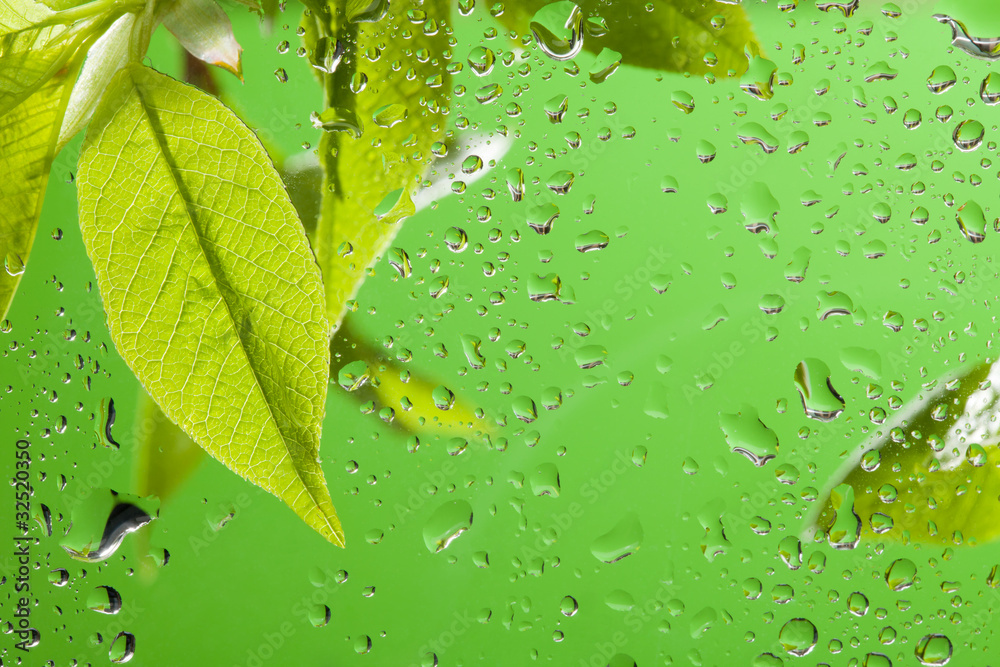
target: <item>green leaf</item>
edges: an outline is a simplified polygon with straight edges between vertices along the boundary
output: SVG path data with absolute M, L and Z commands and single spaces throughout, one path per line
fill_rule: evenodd
M 444 22 L 450 9 L 446 0 L 428 0 L 418 8 L 425 18 L 414 22 L 398 9 L 378 23 L 350 23 L 333 8 L 320 6 L 306 22 L 305 42 L 314 66 L 325 67 L 322 55 L 338 40 L 346 47 L 342 62 L 331 72 L 316 69 L 324 84 L 325 108 L 336 108 L 339 114 L 357 119 L 361 131 L 359 137 L 345 131 L 324 132 L 318 149 L 326 178 L 315 246 L 326 289 L 327 314 L 336 328 L 370 268 L 385 251 L 398 231 L 411 195 L 419 188 L 432 156 L 430 147 L 444 136 L 450 80 L 442 54 L 450 48 Z M 375 214 L 388 195 L 399 191 L 400 206 L 384 217 Z M 366 81 L 364 89 L 354 94 L 350 85 L 363 77 Z M 416 58 L 418 52 L 431 54 L 425 58 Z
M 28 0 L 0 0 L 0 115 L 5 114 L 30 96 L 63 68 L 88 40 L 94 40 L 110 23 L 109 16 L 90 17 L 73 22 L 73 14 L 53 12 L 45 6 Z
M 898 419 L 881 429 L 859 448 L 826 488 L 848 485 L 854 491 L 853 510 L 860 519 L 862 539 L 954 545 L 987 543 L 1000 537 L 1000 429 L 995 418 L 1000 402 L 1000 366 L 985 362 L 954 376 L 931 383 L 923 394 L 901 409 Z M 838 494 L 827 491 L 810 523 L 812 529 L 826 532 L 834 543 L 838 541 L 831 530 L 836 519 L 849 519 L 849 507 L 835 508 Z
M 688 72 L 698 74 L 709 72 L 725 75 L 730 68 L 739 74 L 746 70 L 747 62 L 744 52 L 747 44 L 758 44 L 743 7 L 710 0 L 671 0 L 650 4 L 642 0 L 623 0 L 612 2 L 604 0 L 580 0 L 575 3 L 583 12 L 583 49 L 596 54 L 606 48 L 621 54 L 623 64 L 673 72 Z M 504 3 L 504 12 L 497 18 L 505 25 L 521 34 L 530 34 L 532 19 L 540 9 L 552 4 L 551 0 L 517 0 Z M 713 67 L 705 63 L 706 52 L 713 52 L 719 61 Z M 724 25 L 718 29 L 711 23 L 717 15 L 723 17 Z M 605 27 L 597 27 L 602 19 Z M 648 12 L 647 5 L 655 8 Z
M 78 185 L 81 229 L 95 270 L 113 342 L 152 398 L 193 440 L 229 468 L 283 500 L 314 529 L 334 544 L 344 545 L 343 534 L 327 489 L 318 455 L 329 373 L 328 322 L 323 311 L 321 278 L 300 223 L 270 159 L 251 130 L 215 98 L 147 68 L 131 64 L 116 75 L 91 121 L 80 158 Z
M 36 231 L 51 167 L 56 150 L 56 141 L 70 95 L 70 72 L 68 71 L 49 80 L 34 94 L 12 110 L 0 117 L 0 184 L 0 260 L 4 261 L 0 273 L 0 320 L 5 317 L 29 257 Z

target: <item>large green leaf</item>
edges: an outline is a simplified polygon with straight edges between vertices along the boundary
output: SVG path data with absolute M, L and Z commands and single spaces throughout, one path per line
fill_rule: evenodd
M 325 109 L 338 109 L 337 114 L 357 118 L 361 131 L 358 137 L 347 131 L 325 131 L 320 143 L 320 159 L 326 177 L 315 245 L 326 288 L 327 314 L 337 327 L 372 264 L 383 254 L 399 229 L 401 219 L 413 209 L 406 205 L 418 187 L 432 157 L 430 146 L 444 136 L 446 107 L 450 91 L 450 78 L 443 55 L 449 48 L 445 22 L 449 8 L 447 0 L 428 0 L 422 4 L 405 3 L 377 22 L 349 23 L 340 4 L 314 5 L 306 22 L 305 43 L 312 59 L 322 65 L 323 40 L 344 46 L 343 59 L 333 72 L 319 72 L 324 86 Z M 385 215 L 375 215 L 388 196 L 397 205 Z M 365 77 L 365 88 L 355 94 L 350 85 Z
M 605 48 L 621 53 L 623 64 L 675 72 L 705 73 L 712 71 L 724 76 L 730 68 L 739 74 L 746 70 L 748 60 L 744 54 L 747 44 L 756 44 L 756 38 L 744 9 L 737 4 L 724 4 L 715 0 L 667 0 L 650 3 L 645 0 L 578 0 L 574 3 L 581 9 L 585 25 L 592 19 L 603 19 L 604 28 L 595 30 L 593 21 L 583 32 L 583 49 L 598 54 Z M 531 22 L 537 11 L 550 4 L 553 0 L 512 0 L 505 3 L 499 21 L 522 34 L 529 34 Z M 704 60 L 707 52 L 715 53 L 718 62 L 711 66 Z
M 81 228 L 102 295 L 113 342 L 152 398 L 198 444 L 235 472 L 282 499 L 313 528 L 336 545 L 345 541 L 317 458 L 328 383 L 328 322 L 323 309 L 321 277 L 299 221 L 271 161 L 252 131 L 214 97 L 139 65 L 130 65 L 115 76 L 93 118 L 80 157 L 78 186 Z
M 954 545 L 984 543 L 1000 538 L 1000 448 L 1000 426 L 995 418 L 1000 401 L 1000 366 L 985 362 L 954 376 L 930 384 L 922 396 L 900 410 L 899 417 L 862 445 L 827 487 L 846 484 L 854 490 L 853 510 L 861 520 L 861 538 Z M 835 511 L 834 494 L 828 494 L 820 505 L 818 515 L 811 521 L 812 527 L 829 533 L 837 515 L 851 511 L 848 506 Z
M 69 98 L 72 78 L 68 70 L 49 80 L 35 93 L 12 110 L 0 117 L 0 261 L 4 262 L 0 270 L 0 319 L 5 317 L 29 257 L 36 231 L 51 166 L 56 150 L 56 141 Z

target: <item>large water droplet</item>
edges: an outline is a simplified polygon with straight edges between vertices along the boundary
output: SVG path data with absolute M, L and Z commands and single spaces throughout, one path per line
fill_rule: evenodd
M 973 37 L 963 23 L 945 14 L 935 14 L 934 18 L 939 22 L 949 26 L 952 32 L 951 41 L 952 45 L 979 59 L 988 60 L 995 60 L 1000 57 L 1000 38 Z
M 738 453 L 746 457 L 756 466 L 762 466 L 776 456 L 779 445 L 777 435 L 759 419 L 757 410 L 749 405 L 743 405 L 738 413 L 720 414 L 720 426 L 731 451 Z
M 99 586 L 88 596 L 87 603 L 88 608 L 94 611 L 105 614 L 113 615 L 118 613 L 122 607 L 122 599 L 118 591 L 109 586 Z
M 429 518 L 423 529 L 423 536 L 425 544 L 430 551 L 436 553 L 445 549 L 456 539 L 471 527 L 473 520 L 473 511 L 471 505 L 463 500 L 448 501 L 440 506 Z
M 785 623 L 779 633 L 779 640 L 786 652 L 797 657 L 802 657 L 811 652 L 818 642 L 818 630 L 812 622 L 804 618 L 794 618 Z
M 542 51 L 555 60 L 568 60 L 576 56 L 583 47 L 583 13 L 577 5 L 567 0 L 562 0 L 547 5 L 536 12 L 530 23 L 530 28 Z
M 820 360 L 812 358 L 807 358 L 798 364 L 793 377 L 797 389 L 801 397 L 804 409 L 807 416 L 820 421 L 831 421 L 841 414 L 845 405 L 845 401 L 833 387 L 830 378 L 830 371 L 828 366 Z
M 159 501 L 153 497 L 143 498 L 110 490 L 98 491 L 73 509 L 71 530 L 60 544 L 72 558 L 83 561 L 96 562 L 105 560 L 115 553 L 126 536 L 158 517 Z
M 917 572 L 917 566 L 910 560 L 905 558 L 901 558 L 894 561 L 887 569 L 885 573 L 885 579 L 886 583 L 891 590 L 898 592 L 906 589 L 914 585 Z
M 134 635 L 128 632 L 121 631 L 113 640 L 109 650 L 109 657 L 111 662 L 115 664 L 123 664 L 128 662 L 134 657 L 136 644 Z
M 605 563 L 614 563 L 632 554 L 641 547 L 644 535 L 644 531 L 637 515 L 633 512 L 627 512 L 611 530 L 595 539 L 591 545 L 591 553 L 599 560 Z
M 956 146 L 961 150 L 966 152 L 974 150 L 980 146 L 984 137 L 985 129 L 980 121 L 969 119 L 961 122 L 957 125 L 953 133 L 953 139 Z
M 947 664 L 951 659 L 953 648 L 950 639 L 946 636 L 942 634 L 931 634 L 923 637 L 919 642 L 915 650 L 915 654 L 922 665 L 935 667 Z

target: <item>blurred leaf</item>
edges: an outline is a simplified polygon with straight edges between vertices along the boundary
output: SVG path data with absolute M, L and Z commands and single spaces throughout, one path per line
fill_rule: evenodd
M 713 72 L 724 77 L 730 68 L 739 74 L 746 70 L 747 62 L 744 51 L 748 43 L 756 45 L 757 41 L 743 7 L 710 0 L 669 0 L 652 4 L 638 0 L 579 0 L 576 4 L 582 10 L 585 29 L 582 48 L 597 55 L 605 48 L 621 53 L 623 64 L 673 72 L 687 72 L 698 74 Z M 506 3 L 499 19 L 503 24 L 523 35 L 530 34 L 530 24 L 537 11 L 550 4 L 552 0 L 513 0 Z M 705 52 L 713 52 L 719 61 L 711 68 L 704 62 Z M 596 29 L 593 19 L 602 19 L 607 31 Z M 714 17 L 722 17 L 724 25 L 716 29 L 712 24 Z M 647 5 L 655 8 L 648 12 Z
M 207 454 L 185 433 L 168 418 L 145 391 L 141 391 L 138 410 L 142 433 L 135 462 L 136 489 L 141 496 L 155 495 L 162 503 L 168 501 L 179 487 L 194 473 Z
M 1000 426 L 995 419 L 1000 402 L 1000 366 L 984 362 L 953 377 L 939 380 L 901 410 L 896 422 L 882 428 L 869 440 L 831 481 L 828 488 L 843 483 L 854 489 L 854 510 L 862 521 L 862 539 L 927 543 L 948 545 L 988 543 L 1000 537 Z M 828 492 L 812 527 L 827 532 L 833 524 L 835 512 Z
M 95 113 L 80 156 L 78 190 L 81 231 L 96 274 L 113 342 L 151 397 L 192 439 L 232 470 L 280 498 L 328 541 L 343 546 L 343 534 L 328 492 L 318 454 L 329 374 L 329 326 L 323 311 L 321 278 L 304 233 L 275 168 L 252 131 L 216 98 L 134 63 L 117 73 Z
M 428 0 L 422 4 L 407 1 L 377 23 L 353 23 L 346 21 L 343 4 L 311 4 L 311 15 L 305 19 L 305 44 L 324 89 L 324 107 L 317 110 L 320 115 L 333 108 L 332 116 L 356 119 L 358 137 L 345 130 L 324 132 L 319 145 L 320 160 L 325 173 L 322 204 L 314 246 L 325 281 L 327 314 L 335 330 L 373 263 L 384 252 L 400 228 L 400 220 L 411 210 L 410 197 L 418 189 L 431 158 L 431 145 L 444 136 L 450 80 L 442 54 L 450 49 L 444 24 L 449 8 L 447 0 Z M 399 204 L 386 214 L 378 208 L 388 201 Z M 413 21 L 405 15 L 411 8 L 420 19 Z
M 164 414 L 146 392 L 140 389 L 138 406 L 140 437 L 134 463 L 135 487 L 141 497 L 155 496 L 164 505 L 185 481 L 192 476 L 206 457 L 206 453 Z M 159 571 L 157 554 L 150 551 L 150 531 L 140 531 L 134 540 L 141 567 L 140 571 L 145 581 L 151 582 Z
M 433 391 L 442 384 L 423 374 L 422 370 L 393 360 L 383 351 L 367 343 L 352 330 L 349 316 L 334 338 L 331 348 L 331 377 L 337 381 L 343 369 L 359 361 L 364 363 L 366 377 L 358 379 L 356 388 L 349 390 L 341 383 L 341 389 L 347 390 L 353 398 L 362 403 L 370 401 L 376 411 L 389 407 L 395 412 L 392 424 L 407 433 L 430 436 L 476 438 L 488 439 L 492 433 L 489 423 L 476 415 L 476 408 L 463 395 L 458 395 L 449 409 L 443 411 L 434 404 Z
M 113 13 L 89 15 L 86 7 L 69 9 L 62 12 L 53 12 L 44 5 L 28 0 L 0 0 L 0 104 L 0 115 L 5 114 L 30 96 L 47 81 L 61 71 L 75 54 L 97 38 L 123 11 L 119 9 Z
M 70 95 L 73 70 L 67 69 L 46 82 L 37 92 L 12 110 L 0 117 L 0 227 L 0 305 L 0 320 L 5 317 L 29 258 L 35 235 L 51 167 L 56 151 L 56 141 Z

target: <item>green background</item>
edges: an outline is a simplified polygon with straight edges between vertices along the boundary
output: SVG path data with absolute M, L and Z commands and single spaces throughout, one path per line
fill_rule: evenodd
M 10 443 L 25 435 L 33 441 L 35 498 L 53 511 L 53 538 L 36 528 L 33 621 L 43 638 L 23 664 L 107 664 L 110 639 L 121 629 L 136 635 L 135 664 L 257 665 L 434 665 L 505 664 L 605 665 L 618 653 L 623 664 L 765 665 L 768 651 L 790 664 L 859 664 L 869 652 L 883 652 L 897 664 L 918 664 L 913 650 L 924 634 L 945 633 L 954 644 L 953 664 L 977 664 L 992 653 L 991 611 L 999 598 L 984 580 L 999 553 L 994 545 L 955 548 L 870 542 L 843 553 L 803 538 L 804 558 L 825 554 L 825 570 L 790 569 L 779 556 L 779 542 L 804 530 L 811 488 L 821 492 L 860 443 L 891 426 L 872 423 L 869 410 L 918 397 L 925 383 L 990 354 L 994 328 L 994 232 L 976 246 L 962 237 L 954 218 L 957 205 L 974 198 L 989 212 L 995 193 L 995 145 L 962 155 L 950 141 L 958 120 L 978 117 L 994 139 L 996 129 L 977 89 L 989 66 L 949 49 L 947 30 L 932 19 L 932 3 L 913 3 L 895 20 L 868 2 L 850 19 L 803 1 L 794 12 L 782 13 L 773 2 L 746 5 L 767 58 L 792 79 L 765 102 L 744 93 L 738 79 L 689 77 L 624 66 L 602 84 L 588 81 L 592 54 L 576 57 L 579 74 L 507 39 L 483 5 L 454 21 L 456 63 L 477 45 L 514 53 L 514 66 L 498 65 L 487 80 L 456 74 L 469 91 L 452 101 L 451 116 L 471 121 L 457 143 L 506 127 L 510 148 L 487 176 L 410 218 L 395 242 L 414 259 L 414 275 L 401 280 L 383 260 L 362 290 L 349 324 L 367 340 L 413 351 L 409 367 L 486 411 L 492 434 L 488 441 L 430 425 L 410 453 L 406 433 L 360 411 L 358 402 L 332 384 L 321 452 L 327 480 L 347 534 L 347 550 L 334 549 L 279 502 L 208 460 L 163 507 L 147 538 L 172 556 L 153 578 L 142 573 L 134 535 L 102 565 L 72 562 L 59 545 L 73 508 L 95 488 L 132 492 L 138 387 L 108 339 L 93 276 L 77 229 L 72 175 L 79 140 L 67 147 L 54 166 L 34 252 L 2 337 L 0 418 Z M 297 7 L 291 5 L 262 38 L 254 18 L 233 12 L 244 53 L 245 85 L 219 73 L 223 97 L 279 156 L 319 143 L 308 118 L 321 96 L 304 60 L 295 56 Z M 824 360 L 847 407 L 837 420 L 825 424 L 805 417 L 793 380 L 795 368 L 805 357 Z M 780 442 L 778 458 L 759 469 L 727 448 L 718 417 L 750 406 Z M 473 527 L 437 554 L 425 547 L 423 530 L 435 510 L 457 500 L 472 506 Z M 618 563 L 600 563 L 590 547 L 616 526 L 641 526 L 641 547 Z M 740 207 L 753 203 L 752 184 L 764 184 L 777 201 L 776 234 L 748 233 Z M 783 623 L 800 616 L 819 628 L 819 644 L 805 659 L 787 655 L 777 640 Z M 918 584 L 900 593 L 886 587 L 883 572 L 899 556 L 918 564 Z M 87 596 L 100 584 L 115 587 L 125 603 L 118 616 L 103 616 L 86 608 Z M 551 201 L 562 211 L 550 234 L 539 236 L 524 223 L 528 206 Z M 840 362 L 844 348 L 876 350 L 882 370 L 873 381 Z M 177 75 L 180 55 L 161 29 L 149 54 L 152 66 Z M 528 299 L 531 278 L 558 273 L 566 303 Z M 747 121 L 762 124 L 781 144 L 773 155 L 737 139 Z M 836 290 L 850 297 L 855 313 L 819 320 L 819 295 Z M 101 444 L 101 401 L 115 400 L 118 452 Z M 543 463 L 558 467 L 560 495 L 534 495 L 531 483 Z M 929 93 L 925 80 L 939 64 L 953 67 L 959 82 L 943 95 Z M 487 368 L 475 371 L 462 353 L 461 334 L 480 336 Z M 512 204 L 503 177 L 514 166 L 526 172 L 526 200 Z M 546 192 L 545 180 L 561 169 L 575 172 L 575 185 L 565 197 Z M 608 248 L 583 254 L 574 249 L 577 235 L 593 230 L 608 234 Z M 542 105 L 558 93 L 570 99 L 564 122 L 550 124 Z M 800 248 L 811 254 L 804 281 L 787 281 L 786 268 Z M 505 88 L 499 101 L 480 106 L 472 92 L 491 80 Z M 863 82 L 869 67 L 882 60 L 900 73 L 893 81 Z M 466 230 L 470 247 L 455 254 L 443 242 L 452 225 Z M 524 396 L 538 404 L 538 421 L 519 422 L 512 408 Z M 858 590 L 871 600 L 866 616 L 849 614 L 846 598 Z M 307 614 L 312 604 L 330 605 L 330 624 L 313 628 Z M 783 311 L 766 315 L 758 304 L 767 293 L 784 297 Z M 802 473 L 794 486 L 779 484 L 774 471 L 790 464 Z M 676 90 L 695 98 L 695 112 L 686 115 L 670 102 Z M 606 350 L 605 364 L 582 370 L 575 357 Z M 798 154 L 787 153 L 790 134 L 801 129 L 811 142 Z M 696 156 L 699 139 L 714 143 L 718 157 L 704 165 Z M 716 192 L 726 196 L 729 211 L 712 216 L 705 201 Z M 882 225 L 870 213 L 877 201 L 891 204 L 892 218 Z M 430 297 L 431 280 L 444 274 L 451 280 L 446 295 Z M 47 571 L 67 567 L 69 586 L 50 586 Z M 919 128 L 905 129 L 902 115 L 912 107 L 923 116 Z M 449 440 L 460 435 L 471 441 L 462 454 L 448 455 Z M 894 166 L 904 152 L 916 156 L 917 168 L 902 172 Z M 552 387 L 563 394 L 561 408 L 541 408 Z M 565 596 L 575 597 L 580 610 L 569 618 L 559 610 Z M 899 333 L 882 324 L 888 310 L 903 316 Z M 908 219 L 918 204 L 931 211 L 926 226 Z M 750 577 L 763 584 L 759 600 L 743 594 Z M 878 633 L 889 625 L 899 633 L 893 644 L 881 645 Z M 12 592 L 9 578 L 0 597 L 7 622 Z M 512 341 L 524 341 L 525 354 L 513 359 L 505 350 Z M 751 530 L 757 515 L 772 523 L 767 536 Z M 649 282 L 666 274 L 672 284 L 660 295 Z M 885 388 L 881 399 L 865 398 L 870 381 Z M 866 110 L 853 103 L 855 85 L 869 97 Z M 664 176 L 677 178 L 678 193 L 661 191 Z M 572 150 L 563 136 L 578 131 L 583 145 Z M 945 103 L 955 111 L 946 123 L 934 118 Z M 814 207 L 800 203 L 810 189 L 822 198 Z M 772 600 L 788 585 L 794 594 L 781 605 Z M 236 516 L 219 531 L 211 526 L 232 510 Z M 7 635 L 4 662 L 19 658 Z M 796 44 L 804 45 L 805 61 L 792 64 Z M 488 223 L 475 218 L 481 205 L 493 212 Z M 893 96 L 900 110 L 886 113 L 884 97 Z M 5 477 L 13 471 L 13 454 L 1 461 Z M 275 47 L 286 38 L 294 48 L 282 56 Z M 53 427 L 62 415 L 70 426 L 60 435 Z M 816 114 L 829 114 L 830 125 L 815 126 Z

